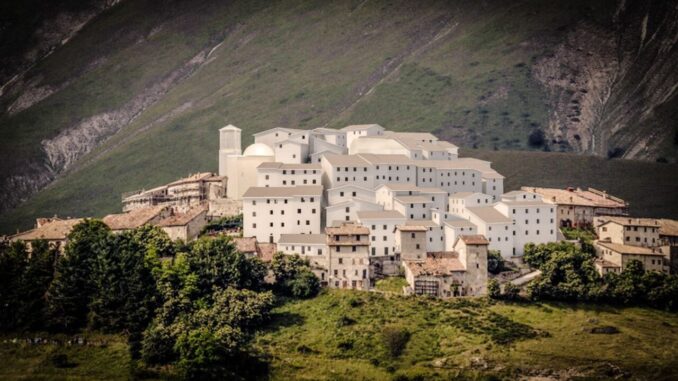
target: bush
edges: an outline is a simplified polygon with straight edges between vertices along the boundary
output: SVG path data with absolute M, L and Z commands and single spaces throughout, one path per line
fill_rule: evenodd
M 506 269 L 504 260 L 499 252 L 495 250 L 488 250 L 488 272 L 494 274 L 498 274 Z
M 488 282 L 487 286 L 488 296 L 492 299 L 499 299 L 501 295 L 500 287 L 499 282 L 495 279 L 490 279 Z
M 281 294 L 298 298 L 308 298 L 317 295 L 320 289 L 320 283 L 318 279 L 310 269 L 308 261 L 302 258 L 298 255 L 286 255 L 281 252 L 275 254 L 271 264 L 271 269 L 276 279 L 275 288 Z
M 292 279 L 288 281 L 286 287 L 290 290 L 290 294 L 294 297 L 299 298 L 308 298 L 316 296 L 320 289 L 320 282 L 316 275 L 308 269 L 303 269 Z
M 529 146 L 536 148 L 543 146 L 545 142 L 545 135 L 543 131 L 541 129 L 537 128 L 530 133 L 528 137 L 528 142 Z
M 391 357 L 398 357 L 404 350 L 410 338 L 410 333 L 403 328 L 397 327 L 385 327 L 382 333 L 382 340 L 385 347 L 387 351 Z
M 177 356 L 174 350 L 174 345 L 175 337 L 169 328 L 160 323 L 150 325 L 144 333 L 141 350 L 142 360 L 148 364 L 166 364 L 176 360 Z
M 509 282 L 505 284 L 504 289 L 504 298 L 508 300 L 515 300 L 519 297 L 520 288 L 516 285 L 510 282 Z

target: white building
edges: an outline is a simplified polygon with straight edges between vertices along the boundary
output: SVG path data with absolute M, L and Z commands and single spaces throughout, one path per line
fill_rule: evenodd
M 257 186 L 262 187 L 280 187 L 289 186 L 312 185 L 321 185 L 322 175 L 322 167 L 318 164 L 289 164 L 277 162 L 267 162 L 260 164 L 257 168 Z
M 357 185 L 348 184 L 326 190 L 326 199 L 328 205 L 334 205 L 355 199 L 359 199 L 371 202 L 376 203 L 374 191 Z
M 357 213 L 363 211 L 379 211 L 383 210 L 383 207 L 372 202 L 358 198 L 354 198 L 354 199 L 325 207 L 325 226 L 337 226 L 350 221 L 354 222 L 357 221 L 358 217 Z
M 514 232 L 513 239 L 514 250 L 513 255 L 522 256 L 524 253 L 524 247 L 526 243 L 532 243 L 539 244 L 557 241 L 556 218 L 555 206 L 544 202 L 539 194 L 523 191 L 513 191 L 502 195 L 501 200 L 495 206 L 496 209 L 513 220 L 513 228 Z
M 395 255 L 395 250 L 394 233 L 396 226 L 405 224 L 406 218 L 399 212 L 391 210 L 380 210 L 376 211 L 361 211 L 357 213 L 357 221 L 362 225 L 370 229 L 370 257 L 385 256 L 391 256 Z
M 346 146 L 351 147 L 352 142 L 356 139 L 361 137 L 370 136 L 375 136 L 382 135 L 386 129 L 377 124 L 364 124 L 360 125 L 350 125 L 340 129 L 346 133 Z
M 247 237 L 254 236 L 260 242 L 266 242 L 277 243 L 281 234 L 320 234 L 322 230 L 322 196 L 323 190 L 321 186 L 299 186 L 295 187 L 250 187 L 243 196 L 243 235 Z

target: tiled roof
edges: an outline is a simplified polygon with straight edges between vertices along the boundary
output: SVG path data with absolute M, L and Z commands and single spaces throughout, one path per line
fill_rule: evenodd
M 660 223 L 661 226 L 659 231 L 660 235 L 669 236 L 678 236 L 678 221 L 674 220 L 666 219 L 662 219 L 661 218 Z
M 124 230 L 137 228 L 147 223 L 155 218 L 166 209 L 168 209 L 168 206 L 159 205 L 151 207 L 135 209 L 125 213 L 108 215 L 103 218 L 103 222 L 113 230 Z
M 161 227 L 180 226 L 186 225 L 207 212 L 207 205 L 201 205 L 192 208 L 187 211 L 183 213 L 175 213 L 159 221 L 157 225 Z
M 394 198 L 394 200 L 401 203 L 418 204 L 432 203 L 432 202 L 429 198 L 422 196 L 399 196 Z
M 232 240 L 236 247 L 237 251 L 244 253 L 252 254 L 256 253 L 256 242 L 257 242 L 255 237 L 233 237 Z
M 74 226 L 83 221 L 84 219 L 79 218 L 75 219 L 53 219 L 48 222 L 44 222 L 40 227 L 8 237 L 11 240 L 19 240 L 30 241 L 39 239 L 52 240 L 64 240 L 72 230 Z
M 602 241 L 594 241 L 598 245 L 604 247 L 618 253 L 624 254 L 641 255 L 647 255 L 662 256 L 662 253 L 653 251 L 652 249 L 645 247 L 626 245 Z
M 256 247 L 257 257 L 264 262 L 270 262 L 273 258 L 274 255 L 277 251 L 277 245 L 274 243 L 257 243 Z
M 369 229 L 366 227 L 361 225 L 349 223 L 345 223 L 340 226 L 334 227 L 326 227 L 325 230 L 328 235 L 365 235 L 369 234 Z
M 489 241 L 482 235 L 460 235 L 459 238 L 461 240 L 468 245 L 489 245 Z
M 466 271 L 463 265 L 458 258 L 458 254 L 454 252 L 437 252 L 433 253 L 428 253 L 426 258 L 423 262 L 408 261 L 404 261 L 404 265 L 409 268 L 414 276 L 450 276 L 452 273 Z
M 599 192 L 590 190 L 574 189 L 543 188 L 533 187 L 521 187 L 522 190 L 533 192 L 542 195 L 545 201 L 555 202 L 555 204 L 598 207 L 615 208 L 624 208 L 627 206 L 624 201 L 612 196 L 601 196 Z
M 608 223 L 616 223 L 623 226 L 631 226 L 654 227 L 660 227 L 661 221 L 657 219 L 647 218 L 615 217 L 617 216 L 605 216 L 600 218 L 603 222 L 600 224 L 601 226 Z

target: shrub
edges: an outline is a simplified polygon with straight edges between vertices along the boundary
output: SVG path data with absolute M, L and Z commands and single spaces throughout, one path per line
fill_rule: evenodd
M 487 286 L 488 296 L 492 299 L 499 299 L 500 295 L 500 287 L 499 282 L 495 279 L 490 279 L 488 282 Z
M 530 133 L 528 137 L 528 142 L 529 146 L 537 148 L 543 146 L 545 142 L 545 135 L 543 131 L 541 129 L 537 128 Z
M 404 350 L 410 338 L 410 333 L 406 329 L 398 327 L 385 327 L 382 333 L 382 340 L 385 347 L 387 351 L 391 357 L 398 357 Z
M 516 285 L 510 282 L 509 282 L 505 284 L 504 289 L 504 298 L 508 300 L 516 300 L 518 297 L 520 290 L 520 288 Z
M 488 250 L 488 272 L 493 274 L 497 274 L 505 270 L 505 263 L 499 252 L 495 250 Z

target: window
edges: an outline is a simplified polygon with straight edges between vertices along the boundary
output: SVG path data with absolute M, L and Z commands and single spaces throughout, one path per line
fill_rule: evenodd
M 343 258 L 338 258 L 338 264 L 343 264 Z
M 298 215 L 299 214 L 301 214 L 301 210 L 299 207 L 297 210 Z
M 254 228 L 256 228 L 257 227 L 256 223 L 253 223 L 252 226 Z
M 413 238 L 415 238 L 415 233 L 411 233 L 411 238 L 415 239 Z
M 357 250 L 356 246 L 352 246 L 352 252 L 356 252 L 356 248 Z

